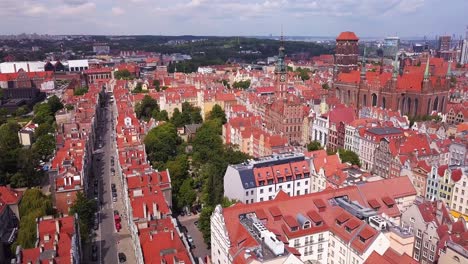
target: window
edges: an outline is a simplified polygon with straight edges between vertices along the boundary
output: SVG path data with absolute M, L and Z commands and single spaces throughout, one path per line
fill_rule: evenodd
M 427 240 L 424 244 L 424 248 L 427 248 L 425 249 L 429 248 L 429 243 Z
M 272 200 L 273 198 L 273 196 L 269 196 L 269 200 Z
M 421 247 L 421 241 L 420 240 L 416 240 L 415 247 L 415 248 L 420 249 Z
M 421 230 L 417 229 L 417 237 L 421 238 L 422 237 L 422 233 Z
M 67 203 L 68 205 L 72 204 L 71 200 L 67 199 Z
M 272 187 L 269 187 L 269 192 L 272 192 Z
M 253 189 L 252 191 L 251 189 L 251 195 L 255 194 L 254 193 Z
M 308 185 L 309 184 L 308 181 L 305 181 L 305 185 Z
M 260 202 L 263 202 L 265 200 L 262 198 L 260 198 Z
M 415 223 L 415 218 L 413 217 L 411 217 L 410 220 L 411 223 Z
M 317 256 L 318 260 L 322 259 L 322 254 L 318 254 L 318 258 Z
M 263 188 L 260 189 L 260 194 L 263 194 L 264 192 Z
M 419 252 L 415 252 L 414 259 L 417 261 L 419 261 L 420 257 L 419 256 Z
M 296 195 L 299 196 L 300 194 L 300 190 L 297 190 Z
M 249 194 L 248 190 L 245 195 L 248 196 Z
M 253 199 L 251 199 L 251 203 L 253 203 Z
M 297 182 L 297 186 L 301 186 L 300 182 Z
M 434 254 L 429 254 L 429 260 L 432 261 L 434 260 Z
M 431 244 L 431 251 L 434 252 L 435 251 L 435 247 L 434 244 Z
M 427 251 L 423 250 L 423 257 L 426 258 L 427 258 Z
M 287 184 L 287 188 L 291 188 L 291 184 Z
M 294 242 L 294 247 L 299 247 L 300 245 L 299 239 L 295 239 Z

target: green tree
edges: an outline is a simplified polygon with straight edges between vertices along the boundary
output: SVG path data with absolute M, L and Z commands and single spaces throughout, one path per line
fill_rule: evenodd
M 1 125 L 7 122 L 8 110 L 5 108 L 1 108 L 0 111 L 0 125 Z
M 140 82 L 139 81 L 133 90 L 132 93 L 143 93 L 142 86 L 143 88 L 143 84 Z
M 32 147 L 32 151 L 38 155 L 41 158 L 47 159 L 51 157 L 56 147 L 56 143 L 55 139 L 53 135 L 48 134 L 40 137 L 36 140 Z
M 75 96 L 81 96 L 87 93 L 88 91 L 88 87 L 78 87 L 80 88 L 75 88 L 74 93 Z
M 54 114 L 59 110 L 63 109 L 64 106 L 60 100 L 56 95 L 54 95 L 47 100 L 47 104 L 48 104 L 52 113 Z
M 299 67 L 299 68 L 296 69 L 296 72 L 300 77 L 303 81 L 311 79 L 310 78 L 310 74 L 309 76 L 310 70 L 305 68 L 304 69 Z
M 92 199 L 88 199 L 82 192 L 78 192 L 75 201 L 70 209 L 70 214 L 78 214 L 78 220 L 80 228 L 80 232 L 81 238 L 83 242 L 87 241 L 90 237 L 90 226 L 92 226 L 94 220 L 95 214 L 98 208 L 97 203 Z
M 178 108 L 175 108 L 173 111 L 172 118 L 171 116 L 170 122 L 175 125 L 173 126 L 180 127 L 184 125 L 184 123 L 182 119 L 182 114 Z
M 40 103 L 42 104 L 36 104 L 34 107 L 34 115 L 33 122 L 37 124 L 41 124 L 47 122 L 53 122 L 53 118 L 54 119 L 52 110 L 49 104 L 45 103 Z
M 310 142 L 307 146 L 307 150 L 310 151 L 314 151 L 323 149 L 323 147 L 322 147 L 320 142 L 318 141 L 314 141 Z
M 55 131 L 55 130 L 52 124 L 48 123 L 42 123 L 35 129 L 34 133 L 34 137 L 37 139 L 41 137 L 50 133 L 54 133 Z
M 194 192 L 192 180 L 191 178 L 186 178 L 183 182 L 178 193 L 177 198 L 177 204 L 178 208 L 182 208 L 186 206 L 191 207 L 195 201 L 197 196 L 195 190 Z
M 233 88 L 239 89 L 243 89 L 245 90 L 249 88 L 251 84 L 251 81 L 249 80 L 244 80 L 246 81 L 242 81 L 234 82 L 233 84 Z
M 155 88 L 157 92 L 159 92 L 161 87 L 160 86 L 160 81 L 158 80 L 153 80 L 153 85 Z
M 168 114 L 169 113 L 165 110 L 162 110 L 158 112 L 157 111 L 156 115 L 152 116 L 158 121 L 169 121 Z
M 230 85 L 229 81 L 224 79 L 221 81 L 224 86 L 229 89 L 231 88 Z
M 0 149 L 2 152 L 16 149 L 20 147 L 20 145 L 18 135 L 18 131 L 22 128 L 15 122 L 11 121 L 7 123 L 0 126 Z
M 166 123 L 157 127 L 156 127 L 149 131 L 144 140 L 148 157 L 153 163 L 154 167 L 159 167 L 166 162 L 171 158 L 177 156 L 177 148 L 182 142 L 181 138 L 177 134 L 177 130 L 175 126 L 171 123 Z
M 217 119 L 221 120 L 222 124 L 224 124 L 227 122 L 226 115 L 223 109 L 217 104 L 215 104 L 212 109 L 210 113 L 208 114 L 208 118 L 206 119 L 210 120 Z
M 151 97 L 152 96 L 146 95 L 145 95 L 142 101 L 136 104 L 135 109 L 136 116 L 140 119 L 144 119 L 147 120 L 152 117 L 153 111 L 159 112 L 159 107 L 156 100 Z
M 324 83 L 323 85 L 322 83 L 322 89 L 323 89 L 327 90 L 331 88 L 329 87 L 328 83 Z
M 75 109 L 74 108 L 74 106 L 70 104 L 66 104 L 68 105 L 65 105 L 65 108 L 70 111 L 71 110 Z
M 130 80 L 132 76 L 131 77 L 131 73 L 126 69 L 122 69 L 124 70 L 119 70 L 115 72 L 114 73 L 114 77 L 115 79 L 124 80 Z
M 354 152 L 350 150 L 340 149 L 339 149 L 338 153 L 342 162 L 348 162 L 352 164 L 352 165 L 356 165 L 360 167 L 361 165 L 359 158 L 359 156 Z
M 53 207 L 50 197 L 44 195 L 39 189 L 34 188 L 32 189 L 27 189 L 24 193 L 21 201 L 19 207 L 19 212 L 21 217 L 19 229 L 17 239 L 11 247 L 14 251 L 19 244 L 23 248 L 31 248 L 35 247 L 36 238 L 37 230 L 37 226 L 36 219 L 48 215 L 52 215 L 55 213 Z
M 20 117 L 23 116 L 29 112 L 29 110 L 27 106 L 23 106 L 19 107 L 16 111 L 16 116 Z

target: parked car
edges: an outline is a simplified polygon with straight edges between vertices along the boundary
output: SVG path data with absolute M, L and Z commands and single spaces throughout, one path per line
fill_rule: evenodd
M 117 192 L 113 191 L 112 193 L 112 197 L 117 197 L 117 195 L 118 197 Z
M 113 197 L 112 200 L 113 202 L 117 202 L 117 197 Z
M 194 242 L 192 237 L 190 236 L 192 235 L 187 235 L 187 239 L 190 244 L 193 244 Z
M 114 215 L 120 215 L 118 210 L 114 210 Z
M 126 260 L 126 255 L 124 253 L 120 252 L 118 254 L 119 263 L 125 263 L 127 259 Z
M 116 185 L 115 184 L 111 184 L 111 188 L 113 192 L 116 192 Z

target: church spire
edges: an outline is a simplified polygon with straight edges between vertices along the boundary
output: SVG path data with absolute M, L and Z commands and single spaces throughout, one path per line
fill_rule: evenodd
M 366 46 L 364 46 L 364 51 L 362 63 L 360 77 L 361 75 L 361 79 L 365 79 L 366 77 Z
M 429 54 L 428 56 L 426 66 L 424 74 L 424 80 L 428 80 L 430 75 L 429 73 L 430 59 Z

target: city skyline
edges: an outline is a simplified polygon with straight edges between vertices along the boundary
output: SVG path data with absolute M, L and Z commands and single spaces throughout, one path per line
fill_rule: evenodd
M 278 35 L 282 24 L 286 35 L 293 36 L 333 36 L 342 31 L 350 30 L 363 37 L 381 37 L 394 35 L 402 37 L 419 37 L 426 36 L 430 38 L 437 35 L 449 35 L 464 36 L 467 22 L 463 11 L 468 9 L 468 2 L 460 0 L 453 0 L 449 8 L 442 0 L 419 0 L 357 1 L 353 0 L 341 1 L 274 0 L 237 0 L 233 1 L 181 0 L 168 1 L 136 0 L 99 1 L 85 0 L 45 0 L 40 2 L 28 0 L 21 1 L 3 0 L 0 4 L 0 14 L 4 26 L 0 31 L 2 35 L 26 33 L 61 35 L 71 34 L 102 35 L 161 35 L 256 36 Z

